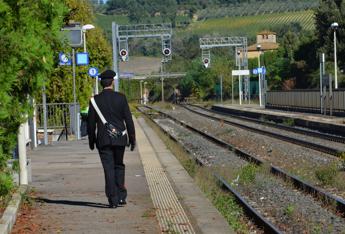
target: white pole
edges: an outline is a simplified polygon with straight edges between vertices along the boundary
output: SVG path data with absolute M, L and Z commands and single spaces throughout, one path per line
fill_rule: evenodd
M 143 81 L 141 79 L 140 84 L 140 96 L 141 100 L 140 98 L 140 104 L 143 104 L 143 94 L 142 85 Z
M 46 94 L 46 86 L 44 82 L 43 87 L 42 97 L 43 113 L 43 117 L 44 133 L 44 145 L 48 145 L 48 141 L 47 124 L 47 111 Z
M 242 87 L 241 80 L 241 76 L 239 76 L 239 104 L 242 105 Z
M 242 104 L 242 86 L 241 79 L 241 75 L 239 75 L 239 102 L 241 106 Z M 238 70 L 241 70 L 241 66 L 239 61 Z
M 95 94 L 97 95 L 99 93 L 98 84 L 98 76 L 96 76 L 95 85 Z
M 163 71 L 164 73 L 163 69 L 164 63 L 163 65 L 164 61 L 162 59 L 161 64 L 161 95 L 162 93 L 161 101 L 164 102 L 164 84 Z
M 32 132 L 33 139 L 31 139 L 33 142 L 33 147 L 36 148 L 37 148 L 37 117 L 36 119 L 37 113 L 37 109 L 36 104 L 34 99 L 33 102 L 34 109 L 33 118 L 33 134 Z
M 233 74 L 232 77 L 232 104 L 234 104 L 234 87 Z
M 119 84 L 120 74 L 118 63 L 118 26 L 115 22 L 112 22 L 112 36 L 113 54 L 113 70 L 114 70 L 116 74 L 115 81 L 114 89 L 115 91 L 119 91 Z
M 27 163 L 26 148 L 25 129 L 25 123 L 22 123 L 19 128 L 18 139 L 18 145 L 19 159 L 20 173 L 20 177 L 19 179 L 20 185 L 27 185 L 28 183 Z
M 260 74 L 258 70 L 259 80 L 258 78 L 259 83 L 258 81 L 259 85 L 259 104 L 261 108 L 262 105 L 262 96 L 261 92 L 262 94 L 261 85 L 261 72 Z M 261 53 L 259 50 L 258 63 L 258 69 L 260 69 L 260 57 Z
M 81 139 L 80 132 L 80 113 L 77 113 L 77 140 L 80 140 Z
M 84 46 L 84 53 L 88 52 L 86 50 L 86 30 L 83 30 L 83 40 L 84 44 L 83 42 Z
M 338 89 L 337 71 L 337 55 L 336 40 L 336 30 L 334 30 L 334 62 L 335 78 L 335 89 Z
M 79 136 L 76 134 L 78 133 L 77 118 L 77 107 L 76 90 L 76 69 L 75 62 L 76 64 L 75 55 L 75 50 L 76 49 L 72 48 L 72 62 L 73 80 L 73 90 L 74 114 L 74 132 L 75 136 Z
M 221 76 L 220 79 L 220 85 L 221 99 L 221 103 L 223 103 L 223 76 Z

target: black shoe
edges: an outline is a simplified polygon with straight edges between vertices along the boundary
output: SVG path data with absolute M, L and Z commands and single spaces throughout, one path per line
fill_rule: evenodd
M 126 200 L 119 200 L 118 205 L 126 205 L 127 204 Z
M 113 203 L 109 203 L 109 208 L 118 208 L 116 207 L 118 206 Z
M 117 208 L 118 205 L 113 202 L 112 200 L 108 199 L 109 204 L 109 208 Z

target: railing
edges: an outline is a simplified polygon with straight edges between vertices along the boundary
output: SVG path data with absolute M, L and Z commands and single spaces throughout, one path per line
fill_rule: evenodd
M 74 105 L 69 103 L 49 103 L 46 110 L 47 114 L 47 127 L 50 128 L 64 128 L 66 125 L 69 126 L 71 122 L 71 115 L 73 115 L 73 111 L 72 110 Z M 39 128 L 43 128 L 44 126 L 44 114 L 43 105 L 40 104 L 36 105 L 37 109 L 36 108 L 37 118 L 37 127 Z

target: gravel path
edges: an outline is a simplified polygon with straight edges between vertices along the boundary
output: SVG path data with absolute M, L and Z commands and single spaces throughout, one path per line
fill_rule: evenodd
M 247 199 L 253 207 L 285 233 L 308 233 L 312 232 L 327 233 L 341 233 L 345 228 L 345 221 L 331 212 L 321 207 L 313 198 L 298 191 L 289 185 L 277 178 L 272 176 L 263 169 L 256 169 L 255 179 L 249 183 L 242 183 L 240 177 L 242 169 L 248 165 L 248 163 L 232 153 L 198 135 L 168 119 L 156 119 L 155 122 L 176 139 L 190 151 L 193 152 L 193 157 L 197 157 L 208 165 L 214 167 Z
M 246 152 L 264 160 L 293 174 L 314 185 L 319 186 L 331 193 L 344 199 L 345 197 L 345 174 L 343 171 L 338 173 L 337 182 L 333 185 L 322 185 L 315 175 L 315 171 L 322 167 L 327 167 L 333 164 L 340 165 L 340 160 L 337 158 L 327 154 L 280 140 L 248 131 L 222 122 L 213 120 L 193 113 L 183 108 L 177 106 L 172 109 L 162 109 L 160 110 L 203 131 L 208 132 L 217 137 L 237 147 Z

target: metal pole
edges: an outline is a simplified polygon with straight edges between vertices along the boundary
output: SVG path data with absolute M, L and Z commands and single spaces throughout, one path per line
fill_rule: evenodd
M 223 76 L 220 76 L 220 85 L 221 99 L 221 104 L 223 101 Z
M 140 104 L 143 104 L 143 93 L 142 86 L 143 80 L 140 80 Z
M 324 106 L 323 97 L 323 77 L 325 74 L 325 64 L 324 66 L 325 60 L 325 55 L 326 54 L 322 53 L 320 63 L 320 105 L 321 115 L 323 112 L 323 104 Z
M 115 81 L 115 88 L 114 86 L 115 91 L 119 91 L 119 80 L 120 78 L 118 62 L 118 47 L 117 43 L 118 39 L 118 25 L 114 22 L 112 22 L 112 36 L 113 54 L 113 70 L 114 70 L 116 74 Z
M 329 100 L 330 116 L 334 115 L 333 114 L 333 98 L 332 83 L 332 76 L 330 73 L 329 78 Z
M 147 101 L 147 97 L 146 86 L 146 82 L 144 82 L 144 96 L 145 94 L 144 99 L 144 105 L 146 105 Z
M 336 40 L 336 30 L 334 30 L 334 68 L 335 72 L 334 70 L 335 76 L 334 74 L 335 80 L 335 89 L 338 89 L 337 71 L 337 55 Z
M 232 104 L 234 104 L 234 87 L 233 74 L 232 77 Z
M 239 102 L 241 106 L 242 104 L 242 86 L 241 79 L 241 75 L 239 75 Z M 241 66 L 239 61 L 238 70 L 241 70 Z
M 28 183 L 28 182 L 27 161 L 25 135 L 25 123 L 22 123 L 19 128 L 19 132 L 17 137 L 18 139 L 18 145 L 19 159 L 20 173 L 20 177 L 19 179 L 20 185 L 27 185 Z
M 43 87 L 42 96 L 43 112 L 43 118 L 44 134 L 44 145 L 48 145 L 48 141 L 47 124 L 47 111 L 46 94 L 46 86 L 44 82 Z
M 84 53 L 88 52 L 86 50 L 86 32 L 87 31 L 83 30 L 83 39 L 84 49 Z
M 95 93 L 96 95 L 99 93 L 98 82 L 99 84 L 98 77 L 98 76 L 96 76 L 95 85 Z
M 73 80 L 73 96 L 74 114 L 74 133 L 77 137 L 78 128 L 77 123 L 77 108 L 76 91 L 76 70 L 75 54 L 75 50 L 76 49 L 72 48 L 72 62 Z
M 323 102 L 322 97 L 322 61 L 320 58 L 320 73 L 319 71 L 320 75 L 320 112 L 322 115 L 322 107 L 323 109 L 322 100 Z
M 164 102 L 164 81 L 163 74 L 164 70 L 163 72 L 164 61 L 162 59 L 161 64 L 161 88 L 162 98 L 162 102 Z
M 36 106 L 35 99 L 33 99 L 34 114 L 33 115 L 33 134 L 32 132 L 33 137 L 32 142 L 33 140 L 33 147 L 36 148 L 37 148 L 37 108 Z
M 261 82 L 261 73 L 258 72 L 258 75 L 259 79 L 258 77 L 259 91 L 259 104 L 261 108 L 262 105 L 262 97 Z M 259 50 L 258 63 L 258 68 L 260 68 L 260 57 L 261 53 Z
M 81 136 L 80 131 L 80 113 L 78 113 L 77 116 L 77 140 L 80 140 L 81 138 L 81 137 L 80 134 Z

